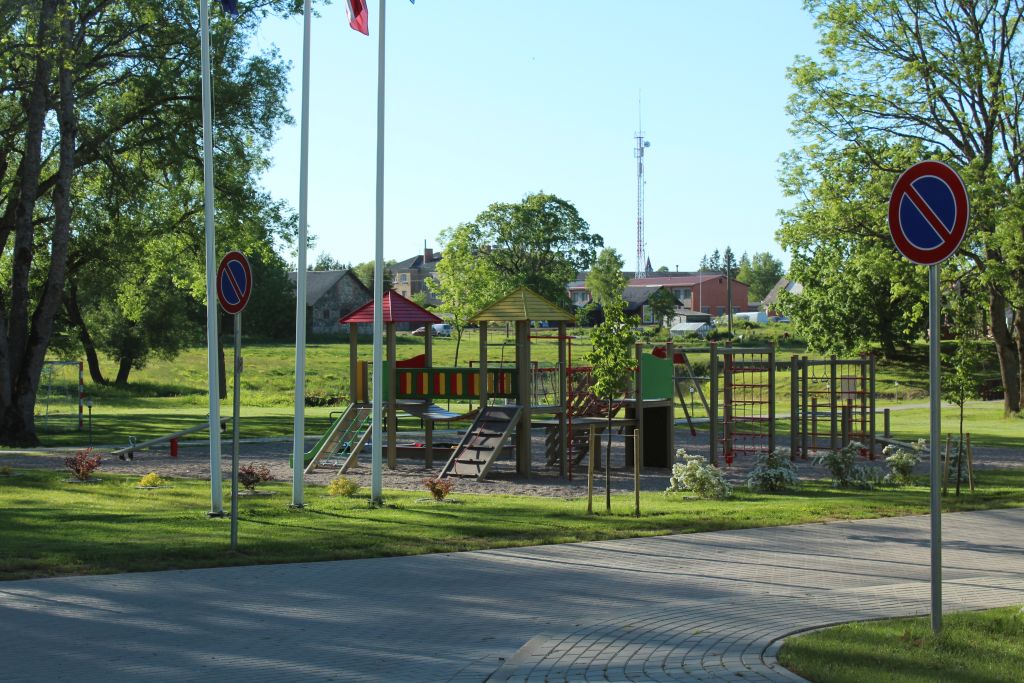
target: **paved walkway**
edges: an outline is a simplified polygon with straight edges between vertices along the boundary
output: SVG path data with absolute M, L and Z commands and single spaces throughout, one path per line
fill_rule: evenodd
M 2 681 L 497 681 L 786 681 L 799 679 L 779 667 L 774 658 L 779 638 L 795 631 L 848 620 L 928 612 L 928 517 L 888 519 L 416 557 L 0 582 L 0 641 L 3 645 Z M 1024 602 L 1024 509 L 945 515 L 945 608 L 949 611 Z

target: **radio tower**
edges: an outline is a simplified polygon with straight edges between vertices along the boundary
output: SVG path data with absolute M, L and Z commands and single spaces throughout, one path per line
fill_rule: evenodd
M 640 103 L 638 98 L 638 130 L 635 135 L 636 146 L 634 150 L 634 155 L 637 161 L 637 257 L 635 278 L 647 278 L 644 228 L 644 188 L 645 184 L 644 173 L 644 150 L 650 147 L 650 142 L 644 140 L 641 118 L 639 114 Z

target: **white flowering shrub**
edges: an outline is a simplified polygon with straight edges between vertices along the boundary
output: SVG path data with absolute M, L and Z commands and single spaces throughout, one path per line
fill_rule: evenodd
M 883 453 L 886 457 L 885 461 L 890 471 L 885 477 L 884 482 L 896 486 L 908 485 L 912 483 L 912 474 L 915 467 L 921 460 L 919 453 L 925 449 L 925 441 L 921 439 L 914 443 L 909 451 L 894 445 L 888 445 L 883 449 Z
M 681 448 L 677 450 L 676 454 L 678 461 L 673 464 L 669 487 L 665 492 L 676 492 L 689 491 L 695 494 L 698 498 L 707 499 L 723 499 L 729 497 L 732 492 L 732 488 L 724 478 L 720 469 L 705 462 L 701 456 L 691 455 Z
M 882 482 L 883 478 L 881 471 L 877 468 L 863 465 L 859 463 L 860 452 L 866 448 L 863 444 L 856 442 L 851 442 L 838 451 L 829 451 L 814 457 L 813 464 L 825 466 L 831 474 L 833 485 L 838 488 L 853 488 L 870 489 Z
M 790 452 L 782 449 L 778 449 L 772 452 L 758 455 L 755 464 L 747 479 L 747 486 L 751 491 L 762 492 L 778 492 L 783 491 L 797 483 L 798 477 L 796 468 L 791 461 Z

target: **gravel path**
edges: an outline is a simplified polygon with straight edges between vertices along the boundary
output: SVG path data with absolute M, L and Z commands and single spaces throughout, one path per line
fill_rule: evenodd
M 534 475 L 528 478 L 516 475 L 512 459 L 500 459 L 491 470 L 487 481 L 459 480 L 457 487 L 458 492 L 547 496 L 569 498 L 586 495 L 586 462 L 574 472 L 571 480 L 559 476 L 557 467 L 548 467 L 545 462 L 542 430 L 534 430 Z M 140 475 L 155 471 L 162 476 L 209 479 L 210 472 L 207 442 L 182 442 L 177 458 L 169 458 L 167 445 L 136 453 L 132 461 L 122 461 L 110 455 L 110 446 L 95 449 L 103 458 L 101 471 Z M 292 447 L 291 440 L 279 439 L 241 443 L 240 458 L 242 463 L 254 462 L 267 466 L 276 480 L 290 481 L 292 472 L 289 462 Z M 400 459 L 395 470 L 383 468 L 383 487 L 392 489 L 423 490 L 422 478 L 438 472 L 445 462 L 435 457 L 435 467 L 427 471 L 422 460 Z M 0 467 L 61 469 L 65 458 L 71 451 L 52 450 L 27 453 L 0 452 Z M 1024 449 L 1014 448 L 974 447 L 976 469 L 1024 467 Z M 617 434 L 613 438 L 611 478 L 612 490 L 628 491 L 633 489 L 632 470 L 625 470 L 623 437 Z M 708 455 L 709 449 L 705 432 L 692 437 L 687 429 L 676 429 L 675 444 L 693 454 Z M 660 492 L 668 486 L 669 470 L 661 468 L 644 468 L 641 474 L 641 489 Z M 752 466 L 752 458 L 738 456 L 732 466 L 725 468 L 727 478 L 735 484 L 742 484 Z M 347 474 L 363 486 L 370 486 L 370 456 L 368 448 L 360 457 L 359 464 Z M 813 479 L 827 478 L 827 472 L 809 461 L 796 462 L 800 477 Z M 336 467 L 323 467 L 305 477 L 308 484 L 325 484 L 338 474 Z M 225 478 L 230 474 L 231 441 L 222 441 L 222 473 Z M 435 432 L 435 442 L 445 440 L 456 441 L 459 435 Z M 402 432 L 403 440 L 414 441 L 422 438 L 422 434 Z M 595 476 L 595 488 L 603 491 L 604 471 Z M 918 466 L 919 473 L 928 473 L 927 461 Z M 306 450 L 315 444 L 316 438 L 306 438 Z M 788 442 L 780 438 L 779 447 L 788 447 Z M 884 469 L 884 461 L 879 457 L 875 462 Z

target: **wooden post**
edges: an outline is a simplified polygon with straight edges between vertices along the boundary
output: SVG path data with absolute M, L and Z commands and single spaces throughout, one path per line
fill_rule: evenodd
M 716 342 L 710 342 L 710 349 L 709 363 L 710 387 L 709 438 L 710 443 L 709 460 L 710 464 L 718 466 L 717 449 L 717 428 L 718 406 L 718 361 L 717 346 Z
M 531 472 L 532 445 L 531 440 L 531 400 L 532 396 L 531 377 L 530 330 L 530 320 L 519 320 L 515 322 L 516 340 L 516 359 L 518 392 L 518 400 L 522 407 L 521 416 L 517 430 L 516 451 L 516 464 L 517 474 L 524 476 L 529 476 Z
M 644 413 L 643 390 L 641 364 L 643 349 L 643 343 L 637 342 L 634 349 L 635 353 L 636 371 L 634 378 L 635 409 L 636 429 L 639 433 L 639 439 L 644 439 Z M 634 441 L 633 456 L 634 461 L 641 455 L 637 448 L 638 442 Z
M 848 405 L 842 405 L 841 410 L 840 429 L 841 427 L 840 448 L 845 447 L 849 442 L 850 435 L 848 429 Z
M 883 424 L 884 434 L 885 438 L 891 438 L 891 412 L 890 408 L 885 408 L 883 411 Z
M 598 456 L 599 451 L 596 424 L 589 424 L 589 439 L 588 446 L 589 452 L 588 457 L 587 490 L 588 501 L 587 506 L 587 514 L 593 514 L 593 490 L 595 461 Z
M 799 436 L 800 432 L 799 427 L 800 422 L 799 407 L 799 357 L 792 354 L 790 362 L 791 386 L 790 427 L 790 441 L 791 461 L 796 459 L 799 448 Z
M 775 422 L 776 412 L 776 402 L 775 395 L 776 391 L 775 362 L 775 352 L 772 348 L 768 353 L 769 366 L 768 373 L 768 398 L 769 402 L 768 409 L 768 447 L 769 453 L 775 452 L 776 442 Z
M 386 325 L 387 347 L 387 358 L 389 362 L 388 374 L 389 378 L 389 394 L 387 416 L 387 465 L 389 469 L 394 469 L 397 464 L 397 395 L 398 391 L 396 365 L 396 342 L 395 323 L 389 321 Z
M 640 431 L 637 428 L 634 432 L 634 473 L 635 507 L 634 514 L 637 518 L 641 516 L 640 507 L 640 470 L 643 454 L 643 444 Z
M 566 339 L 567 327 L 565 321 L 559 321 L 557 326 L 558 344 L 559 410 L 558 416 L 559 422 L 559 446 L 560 450 L 559 465 L 560 476 L 566 477 L 568 469 L 568 435 L 567 422 L 568 418 L 567 395 L 567 374 L 568 370 L 566 356 Z
M 802 455 L 802 459 L 807 459 L 809 454 L 808 445 L 808 414 L 809 392 L 809 365 L 807 356 L 802 356 L 802 363 L 801 391 L 802 411 L 802 437 L 801 441 Z M 816 408 L 814 412 L 816 420 Z
M 973 494 L 974 490 L 973 463 L 973 454 L 970 437 L 970 433 L 966 433 L 966 448 L 967 456 L 969 489 Z
M 424 418 L 425 442 L 425 456 L 424 467 L 428 469 L 433 468 L 433 421 L 428 418 Z M 432 333 L 433 329 L 432 325 L 425 325 L 426 332 L 424 345 L 425 367 L 428 371 L 433 367 L 432 358 Z
M 723 375 L 723 398 L 722 421 L 722 450 L 727 467 L 732 459 L 732 449 L 731 422 L 733 406 L 732 384 L 733 380 L 732 371 L 734 356 L 731 344 L 727 342 L 724 356 Z
M 869 353 L 869 416 L 869 447 L 872 459 L 876 452 L 876 412 L 877 408 L 876 401 L 876 358 L 874 352 Z
M 832 355 L 830 359 L 830 415 L 831 419 L 830 434 L 830 448 L 838 451 L 837 440 L 839 438 L 837 420 L 839 416 L 838 390 L 837 363 L 836 356 Z
M 846 419 L 848 420 L 848 424 L 846 428 L 847 437 L 849 439 L 847 443 L 854 442 L 854 430 L 856 422 L 854 400 L 852 399 L 847 399 L 846 408 Z
M 480 409 L 482 410 L 487 407 L 488 395 L 488 387 L 487 383 L 488 371 L 488 354 L 487 343 L 488 321 L 479 321 L 479 387 Z
M 359 396 L 357 392 L 358 358 L 358 323 L 349 323 L 349 352 L 350 356 L 349 361 L 350 397 L 350 402 L 355 403 L 359 402 Z
M 818 401 L 816 396 L 811 399 L 811 439 L 813 448 L 817 448 L 818 430 Z
M 951 434 L 947 434 L 947 436 L 943 461 L 942 485 L 943 489 L 943 495 L 948 495 L 948 483 L 949 461 L 951 442 Z

